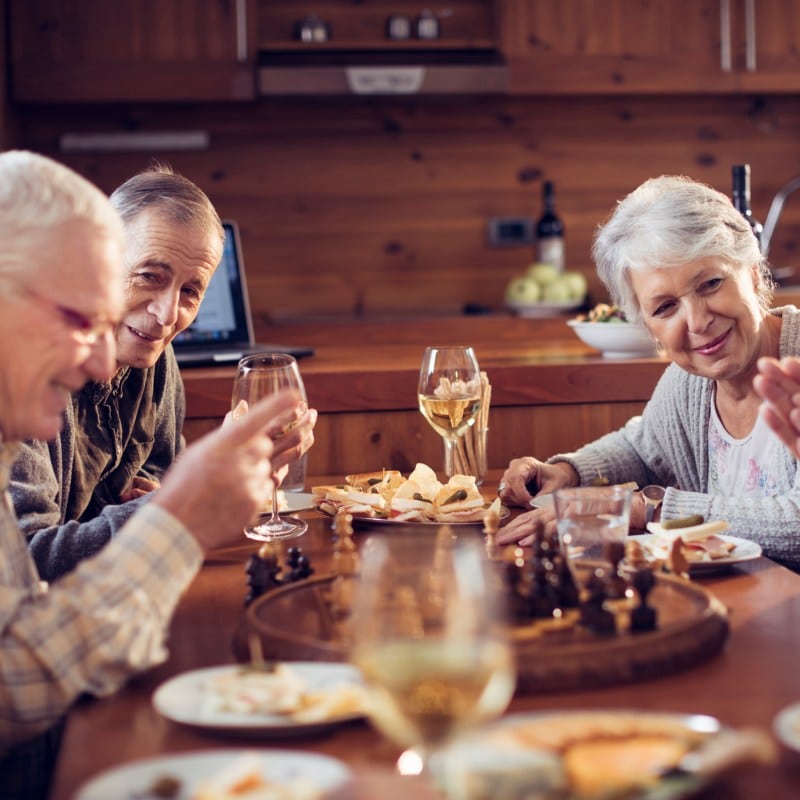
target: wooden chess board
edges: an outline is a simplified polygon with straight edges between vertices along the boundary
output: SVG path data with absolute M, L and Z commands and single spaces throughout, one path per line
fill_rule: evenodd
M 637 633 L 628 632 L 625 620 L 631 606 L 615 600 L 619 632 L 613 635 L 594 634 L 577 625 L 570 612 L 561 624 L 552 620 L 534 621 L 513 626 L 511 633 L 518 656 L 518 691 L 526 693 L 594 687 L 651 678 L 684 669 L 713 656 L 720 650 L 728 634 L 727 610 L 715 596 L 697 584 L 680 578 L 659 574 L 649 598 L 659 617 L 656 630 Z M 306 660 L 339 661 L 347 659 L 346 621 L 336 620 L 329 601 L 333 576 L 321 576 L 280 587 L 257 599 L 248 607 L 234 641 L 234 652 L 239 660 L 248 661 L 247 637 L 254 633 L 259 636 L 265 657 L 279 660 Z

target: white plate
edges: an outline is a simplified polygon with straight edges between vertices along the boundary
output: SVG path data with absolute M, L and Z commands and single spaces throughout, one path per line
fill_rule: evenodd
M 558 316 L 560 314 L 577 310 L 583 306 L 583 301 L 563 301 L 561 302 L 541 302 L 525 304 L 526 303 L 507 303 L 507 307 L 513 311 L 519 316 L 525 318 L 538 318 Z
M 474 527 L 477 526 L 483 528 L 483 520 L 462 521 L 413 520 L 411 521 L 379 517 L 353 516 L 353 526 L 359 528 L 378 526 L 384 526 L 395 527 L 404 525 L 413 527 L 418 526 L 437 526 L 448 525 L 457 527 L 470 526 Z M 507 518 L 511 512 L 506 506 L 501 506 L 498 516 L 500 520 Z
M 618 734 L 621 725 L 630 730 L 634 724 L 644 737 L 649 731 L 670 732 L 682 740 L 687 733 L 696 733 L 702 741 L 711 741 L 724 729 L 718 720 L 710 716 L 624 710 L 598 710 L 594 711 L 561 711 L 508 714 L 478 736 L 467 737 L 453 747 L 445 757 L 446 761 L 431 766 L 443 768 L 458 787 L 459 776 L 466 772 L 471 782 L 494 787 L 497 795 L 503 794 L 501 788 L 507 781 L 512 797 L 573 796 L 564 787 L 565 777 L 558 743 L 563 739 L 569 741 L 590 740 L 606 730 L 612 735 Z M 651 787 L 624 794 L 628 800 L 674 800 L 693 794 L 708 781 L 704 778 L 678 771 L 670 773 Z M 537 728 L 542 747 L 538 747 L 522 739 L 514 739 L 511 732 Z
M 284 492 L 287 508 L 281 510 L 281 513 L 290 513 L 314 508 L 313 495 L 308 492 Z
M 226 665 L 187 672 L 170 679 L 159 687 L 153 695 L 153 704 L 157 711 L 172 721 L 197 728 L 245 737 L 298 736 L 318 733 L 363 716 L 356 713 L 313 722 L 299 722 L 286 715 L 237 713 L 219 711 L 209 712 L 204 701 L 205 687 L 210 680 L 223 674 L 233 673 L 241 669 L 241 665 Z M 303 680 L 309 690 L 331 689 L 345 685 L 363 684 L 363 680 L 358 669 L 350 664 L 322 662 L 285 662 Z
M 787 747 L 795 751 L 800 752 L 800 702 L 797 702 L 781 710 L 776 716 L 773 722 L 773 729 L 778 739 Z
M 723 534 L 716 534 L 722 539 L 735 545 L 727 556 L 707 561 L 696 561 L 690 562 L 689 575 L 707 575 L 726 570 L 732 565 L 757 559 L 761 556 L 762 552 L 761 546 L 752 541 Z M 629 539 L 639 541 L 648 553 L 649 551 L 648 544 L 653 541 L 653 534 L 630 535 Z
M 193 795 L 199 782 L 217 775 L 238 759 L 254 752 L 241 750 L 207 750 L 178 755 L 165 756 L 128 763 L 105 771 L 85 784 L 78 792 L 75 800 L 139 800 L 153 796 L 147 792 L 159 778 L 169 776 L 181 782 L 181 789 L 173 800 L 186 800 Z M 262 763 L 264 778 L 272 782 L 287 784 L 303 779 L 310 782 L 322 792 L 330 792 L 344 785 L 351 777 L 349 770 L 341 761 L 325 755 L 296 751 L 272 750 L 260 750 L 255 753 Z

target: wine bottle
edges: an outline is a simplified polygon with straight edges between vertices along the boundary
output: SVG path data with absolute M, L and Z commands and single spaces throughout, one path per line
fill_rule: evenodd
M 732 197 L 734 206 L 746 219 L 760 245 L 761 241 L 762 225 L 753 215 L 751 208 L 750 165 L 746 164 L 732 166 Z
M 554 187 L 552 182 L 546 181 L 543 185 L 542 193 L 543 211 L 537 222 L 536 228 L 537 262 L 551 264 L 556 267 L 559 271 L 563 271 L 565 264 L 564 239 L 564 226 L 555 209 Z

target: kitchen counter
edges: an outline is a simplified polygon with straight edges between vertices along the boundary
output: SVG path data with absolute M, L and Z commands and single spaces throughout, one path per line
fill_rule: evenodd
M 416 390 L 419 366 L 424 348 L 430 345 L 471 345 L 492 386 L 488 455 L 490 467 L 503 468 L 512 457 L 523 455 L 545 456 L 575 447 L 621 425 L 643 407 L 668 362 L 660 358 L 608 360 L 579 341 L 565 324 L 566 318 L 527 319 L 496 315 L 358 322 L 349 321 L 279 324 L 260 329 L 258 340 L 314 346 L 316 354 L 299 362 L 310 404 L 320 411 L 315 445 L 309 455 L 309 471 L 314 474 L 338 474 L 390 467 L 408 471 L 419 460 L 440 468 L 443 443 L 418 412 Z M 183 373 L 187 396 L 186 436 L 189 440 L 218 424 L 229 407 L 234 368 L 186 368 Z

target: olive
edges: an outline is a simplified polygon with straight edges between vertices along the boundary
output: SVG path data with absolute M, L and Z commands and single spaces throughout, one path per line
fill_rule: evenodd
M 661 527 L 668 530 L 685 528 L 702 524 L 704 521 L 704 516 L 697 514 L 689 515 L 690 516 L 661 521 Z

